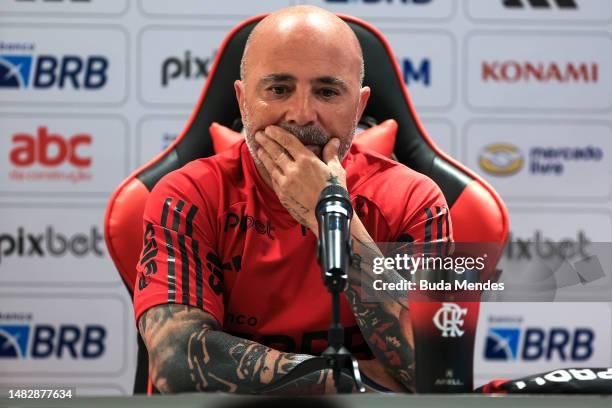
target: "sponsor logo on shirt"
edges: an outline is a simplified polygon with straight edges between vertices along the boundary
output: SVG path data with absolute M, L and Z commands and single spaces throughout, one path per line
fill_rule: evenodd
M 238 228 L 240 231 L 245 232 L 251 229 L 255 231 L 260 235 L 264 235 L 273 240 L 276 238 L 273 232 L 274 228 L 270 220 L 265 220 L 263 221 L 258 219 L 253 216 L 246 214 L 237 214 L 232 212 L 228 212 L 225 218 L 224 232 L 226 232 L 230 229 Z

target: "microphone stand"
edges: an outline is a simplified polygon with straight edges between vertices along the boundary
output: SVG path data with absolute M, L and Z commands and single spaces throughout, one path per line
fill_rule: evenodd
M 357 391 L 361 393 L 366 392 L 362 381 L 357 361 L 344 345 L 345 337 L 345 332 L 340 320 L 340 295 L 348 286 L 348 263 L 343 263 L 342 268 L 335 267 L 327 270 L 323 252 L 323 234 L 319 233 L 317 259 L 321 267 L 323 281 L 330 294 L 332 302 L 332 322 L 328 331 L 328 346 L 320 356 L 303 361 L 292 369 L 288 374 L 276 381 L 258 390 L 257 393 L 267 393 L 278 389 L 294 381 L 324 369 L 331 369 L 333 373 L 334 384 L 339 394 L 351 393 L 354 385 Z M 338 256 L 346 256 L 349 261 L 353 259 L 352 255 L 351 240 L 347 240 L 341 247 L 345 254 L 334 254 Z M 351 382 L 341 382 L 343 370 L 352 378 Z

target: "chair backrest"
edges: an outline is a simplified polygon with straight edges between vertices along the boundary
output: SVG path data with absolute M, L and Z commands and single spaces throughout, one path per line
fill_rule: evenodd
M 477 175 L 441 151 L 426 134 L 409 97 L 394 55 L 387 41 L 375 27 L 353 17 L 341 16 L 355 32 L 363 50 L 365 66 L 364 84 L 374 89 L 363 116 L 374 118 L 378 123 L 391 117 L 399 123 L 394 153 L 398 161 L 431 178 L 439 185 L 450 207 L 455 242 L 483 242 L 504 244 L 508 231 L 508 216 L 505 206 L 494 190 Z M 105 239 L 110 254 L 128 289 L 132 295 L 136 276 L 136 265 L 142 246 L 142 215 L 149 192 L 163 176 L 193 160 L 214 154 L 209 128 L 213 121 L 231 127 L 240 116 L 233 89 L 233 81 L 239 78 L 240 59 L 248 36 L 253 28 L 265 15 L 260 15 L 242 22 L 230 32 L 217 52 L 215 61 L 196 106 L 179 137 L 159 155 L 133 173 L 119 186 L 110 199 L 105 218 Z M 500 254 L 489 258 L 490 262 L 496 263 Z

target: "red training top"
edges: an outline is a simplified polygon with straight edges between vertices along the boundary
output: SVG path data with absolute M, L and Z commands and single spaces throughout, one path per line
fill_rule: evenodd
M 318 354 L 324 350 L 331 317 L 331 299 L 322 281 L 320 269 L 316 259 L 316 236 L 294 220 L 281 204 L 274 192 L 259 175 L 246 145 L 243 141 L 222 154 L 193 161 L 161 179 L 150 194 L 144 213 L 144 247 L 137 268 L 134 302 L 137 322 L 144 310 L 159 304 L 178 303 L 200 308 L 212 315 L 225 331 L 283 351 Z M 343 164 L 347 174 L 347 186 L 355 211 L 375 242 L 407 241 L 444 243 L 453 240 L 446 201 L 437 185 L 429 178 L 387 158 L 353 145 Z M 346 330 L 346 346 L 359 358 L 367 358 L 370 354 L 346 299 L 341 296 L 341 320 Z

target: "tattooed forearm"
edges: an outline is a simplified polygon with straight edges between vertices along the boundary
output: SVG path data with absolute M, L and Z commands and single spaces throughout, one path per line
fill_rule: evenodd
M 150 371 L 154 385 L 163 393 L 194 391 L 219 391 L 235 393 L 253 393 L 267 384 L 273 383 L 288 373 L 301 362 L 313 357 L 308 355 L 285 353 L 267 347 L 249 340 L 236 337 L 220 331 L 216 320 L 206 313 L 198 309 L 183 305 L 170 304 L 157 306 L 145 312 L 140 319 L 139 328 L 149 352 Z M 292 395 L 320 394 L 333 391 L 331 375 L 325 369 L 296 381 L 273 393 Z
M 288 196 L 289 201 L 285 200 L 281 200 L 281 204 L 286 208 L 293 218 L 297 221 L 302 225 L 308 225 L 307 219 L 305 218 L 310 211 L 305 205 L 298 201 Z
M 373 259 L 382 255 L 379 249 L 371 239 L 360 221 L 356 218 L 357 228 L 352 229 L 355 257 L 358 261 L 353 263 L 349 271 L 349 285 L 345 294 L 363 335 L 377 359 L 384 365 L 388 373 L 400 383 L 409 391 L 414 391 L 414 380 L 415 366 L 413 340 L 402 328 L 400 317 L 402 310 L 407 307 L 407 302 L 404 294 L 388 293 L 377 293 L 378 297 L 385 296 L 384 301 L 372 302 L 364 301 L 364 291 L 372 285 L 360 285 L 372 281 L 376 276 L 372 271 Z M 394 271 L 386 271 L 384 277 L 386 281 L 399 281 L 402 277 Z

